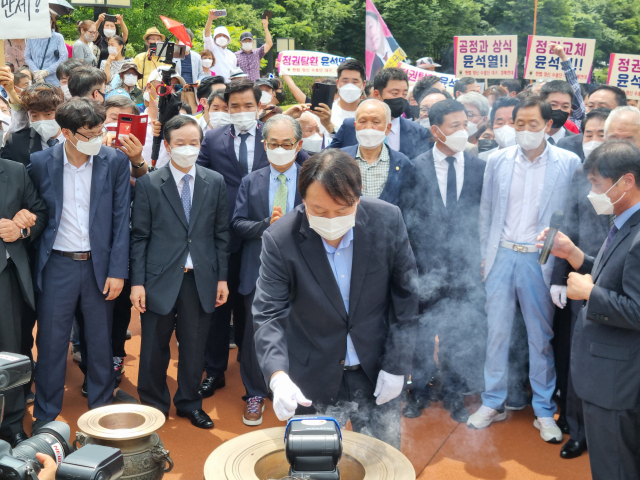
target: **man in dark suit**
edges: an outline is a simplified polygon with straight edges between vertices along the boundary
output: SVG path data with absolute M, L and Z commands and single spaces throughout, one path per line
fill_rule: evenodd
M 84 317 L 88 355 L 88 401 L 91 409 L 112 403 L 115 383 L 113 368 L 111 343 L 104 340 L 110 338 L 114 300 L 120 293 L 128 273 L 128 254 L 130 207 L 129 158 L 123 153 L 101 145 L 106 115 L 103 105 L 88 99 L 78 97 L 58 107 L 55 119 L 62 129 L 66 142 L 32 155 L 28 170 L 32 180 L 46 204 L 50 214 L 49 222 L 39 240 L 34 270 L 36 285 L 40 293 L 38 300 L 38 359 L 36 371 L 36 387 L 34 431 L 44 423 L 54 420 L 61 411 L 65 381 L 66 359 L 72 323 L 76 306 L 80 305 Z
M 592 151 L 604 142 L 605 136 L 604 126 L 606 120 L 611 112 L 611 109 L 605 108 L 598 108 L 591 111 L 581 123 L 582 134 L 565 137 L 558 142 L 557 146 L 577 154 L 583 163 Z
M 231 230 L 244 242 L 242 256 L 239 293 L 244 296 L 245 302 L 246 318 L 240 368 L 241 376 L 247 393 L 243 398 L 247 404 L 243 416 L 243 422 L 250 426 L 261 425 L 265 398 L 270 395 L 257 360 L 254 341 L 253 317 L 251 310 L 261 263 L 260 258 L 263 234 L 266 229 L 300 204 L 301 200 L 296 185 L 300 166 L 294 161 L 302 148 L 302 129 L 297 120 L 285 115 L 276 115 L 266 122 L 263 129 L 264 145 L 270 165 L 265 168 L 255 171 L 243 178 L 237 199 Z
M 138 391 L 141 402 L 159 409 L 168 417 L 171 401 L 166 379 L 171 355 L 169 345 L 174 329 L 179 343 L 178 389 L 173 399 L 179 417 L 188 417 L 193 425 L 200 428 L 213 428 L 213 422 L 202 409 L 202 398 L 198 391 L 203 369 L 205 345 L 214 309 L 227 301 L 227 263 L 229 243 L 227 193 L 223 178 L 217 173 L 196 165 L 203 133 L 196 120 L 186 116 L 176 116 L 164 126 L 165 145 L 171 156 L 170 164 L 137 180 L 132 213 L 131 256 L 131 299 L 135 308 L 141 312 L 142 337 Z
M 22 314 L 25 306 L 35 309 L 35 300 L 29 262 L 26 245 L 34 240 L 43 230 L 47 221 L 47 207 L 37 193 L 23 165 L 18 163 L 0 158 L 0 201 L 0 306 L 0 332 L 0 352 L 21 353 Z M 23 419 L 25 412 L 25 391 L 19 387 L 5 392 L 4 418 L 1 425 L 0 433 L 9 440 L 13 448 L 28 437 L 23 429 Z
M 551 105 L 552 109 L 552 117 L 553 123 L 550 131 L 546 134 L 545 139 L 553 145 L 557 145 L 559 141 L 565 138 L 577 135 L 564 126 L 572 112 L 572 107 L 574 99 L 574 92 L 570 83 L 563 80 L 553 80 L 543 84 L 540 90 L 540 97 Z
M 595 258 L 582 251 L 564 234 L 557 233 L 551 254 L 566 259 L 576 271 L 569 274 L 567 285 L 567 297 L 584 303 L 575 327 L 572 344 L 571 374 L 576 393 L 582 399 L 586 433 L 592 476 L 596 480 L 623 480 L 640 478 L 640 383 L 640 291 L 640 188 L 640 150 L 632 144 L 624 141 L 614 140 L 606 143 L 594 151 L 585 163 L 584 168 L 592 185 L 590 200 L 599 215 L 616 215 L 608 235 Z M 539 246 L 546 239 L 546 229 L 538 238 Z
M 408 374 L 413 351 L 418 300 L 415 288 L 416 267 L 400 209 L 385 202 L 361 196 L 362 183 L 359 166 L 346 153 L 333 149 L 326 149 L 307 160 L 299 172 L 298 187 L 303 203 L 263 233 L 262 262 L 253 305 L 256 353 L 265 379 L 273 393 L 275 413 L 280 420 L 286 420 L 296 413 L 312 413 L 342 401 L 355 402 L 359 408 L 344 417 L 350 417 L 355 430 L 368 432 L 400 449 L 400 394 L 404 385 L 404 375 Z
M 418 174 L 414 193 L 416 206 L 407 219 L 408 230 L 413 233 L 411 237 L 420 276 L 420 312 L 422 316 L 419 337 L 420 348 L 415 351 L 412 373 L 411 397 L 402 414 L 407 417 L 418 417 L 429 403 L 429 382 L 435 371 L 433 359 L 436 334 L 439 339 L 439 364 L 442 375 L 444 405 L 455 421 L 466 422 L 469 414 L 463 403 L 463 392 L 482 389 L 482 360 L 486 347 L 486 340 L 483 286 L 477 266 L 481 261 L 478 241 L 478 221 L 483 179 L 486 162 L 465 152 L 468 119 L 465 108 L 460 102 L 450 99 L 433 104 L 429 113 L 432 134 L 436 140 L 434 148 L 415 159 Z
M 408 78 L 406 72 L 397 68 L 390 68 L 379 71 L 374 78 L 374 89 L 373 98 L 383 101 L 391 108 L 392 126 L 386 141 L 389 148 L 401 152 L 411 160 L 428 150 L 429 132 L 418 123 L 402 118 L 406 106 L 408 91 Z M 355 119 L 345 119 L 329 147 L 334 148 L 342 148 L 358 144 L 355 126 Z
M 263 92 L 250 81 L 236 81 L 228 84 L 225 93 L 231 119 L 231 124 L 208 131 L 205 135 L 197 162 L 201 166 L 211 169 L 221 174 L 225 181 L 228 198 L 229 218 L 232 218 L 238 192 L 242 179 L 251 172 L 259 170 L 269 165 L 263 143 L 262 133 L 263 123 L 257 120 L 257 113 L 261 108 L 260 99 Z M 202 395 L 206 398 L 214 394 L 215 390 L 225 386 L 225 375 L 229 354 L 229 328 L 232 311 L 234 319 L 245 319 L 244 298 L 238 293 L 240 268 L 242 253 L 242 239 L 235 237 L 232 232 L 230 239 L 229 274 L 228 281 L 229 299 L 214 315 L 205 354 L 205 368 L 207 375 L 201 386 Z M 244 321 L 234 322 L 235 343 L 240 347 L 242 342 Z M 297 160 L 301 165 L 308 157 L 307 152 L 299 152 Z

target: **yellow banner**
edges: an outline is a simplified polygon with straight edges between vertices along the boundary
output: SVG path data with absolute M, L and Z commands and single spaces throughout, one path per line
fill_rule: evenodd
M 405 59 L 407 55 L 405 53 L 401 48 L 398 48 L 387 61 L 384 67 L 385 68 L 397 68 L 400 63 Z

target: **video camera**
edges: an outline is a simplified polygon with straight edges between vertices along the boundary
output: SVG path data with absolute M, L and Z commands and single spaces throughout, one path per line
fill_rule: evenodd
M 0 441 L 0 480 L 37 480 L 38 474 L 44 466 L 36 459 L 36 452 L 50 456 L 57 464 L 56 480 L 116 480 L 122 476 L 124 469 L 124 462 L 122 454 L 119 449 L 95 445 L 88 445 L 75 452 L 69 443 L 70 429 L 65 422 L 53 421 L 43 426 L 29 439 L 22 442 L 12 451 L 8 443 Z M 28 383 L 31 377 L 31 361 L 28 357 L 16 354 L 2 352 L 0 356 L 0 424 L 3 420 L 4 406 L 4 392 L 15 388 L 19 388 Z
M 148 50 L 149 60 L 152 55 L 158 58 L 165 63 L 172 64 L 174 60 L 183 59 L 186 55 L 186 45 L 180 45 L 167 40 L 162 43 L 154 43 L 149 45 L 149 52 Z
M 340 428 L 337 421 L 333 417 L 313 416 L 297 416 L 290 419 L 285 430 L 285 454 L 290 466 L 289 476 L 293 478 L 307 478 L 317 480 L 340 480 L 338 464 L 342 454 L 342 438 Z

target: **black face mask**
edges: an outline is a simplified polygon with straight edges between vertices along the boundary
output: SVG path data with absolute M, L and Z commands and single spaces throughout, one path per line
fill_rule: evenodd
M 275 96 L 278 102 L 278 103 L 282 103 L 284 101 L 286 96 L 284 91 L 277 92 L 276 90 Z
M 416 106 L 410 106 L 408 111 L 406 112 L 408 116 L 415 119 L 419 118 L 420 114 L 420 108 L 417 104 Z
M 390 107 L 391 113 L 392 118 L 397 118 L 401 116 L 405 112 L 408 102 L 404 99 L 400 97 L 390 99 L 385 99 L 384 102 Z
M 553 121 L 552 126 L 553 129 L 557 129 L 563 127 L 567 120 L 570 114 L 559 109 L 553 109 L 551 117 Z
M 477 144 L 478 148 L 478 153 L 481 153 L 498 147 L 498 143 L 494 140 L 492 139 L 479 139 Z

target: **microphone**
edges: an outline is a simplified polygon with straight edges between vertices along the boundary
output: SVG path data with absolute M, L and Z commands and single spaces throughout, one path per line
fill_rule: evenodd
M 549 255 L 554 243 L 555 237 L 559 230 L 562 226 L 564 219 L 564 215 L 563 211 L 556 211 L 552 216 L 550 220 L 549 230 L 538 261 L 539 265 L 546 265 Z

